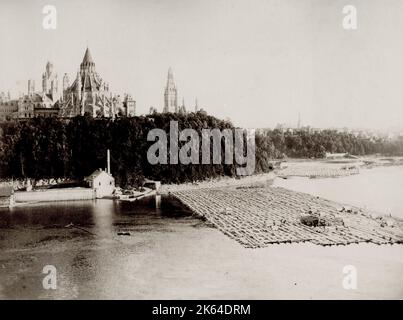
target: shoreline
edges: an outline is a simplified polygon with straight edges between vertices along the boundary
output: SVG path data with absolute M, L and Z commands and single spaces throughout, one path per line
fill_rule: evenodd
M 316 159 L 302 158 L 272 159 L 271 162 L 280 164 L 274 170 L 267 173 L 259 173 L 248 176 L 234 176 L 236 177 L 223 176 L 211 179 L 177 184 L 162 184 L 161 188 L 168 191 L 171 190 L 182 189 L 182 186 L 193 188 L 198 186 L 205 187 L 214 186 L 215 187 L 233 185 L 241 185 L 245 183 L 256 182 L 261 182 L 266 179 L 264 176 L 274 174 L 279 177 L 304 176 L 308 177 L 331 178 L 346 176 L 353 174 L 359 174 L 359 168 L 365 168 L 369 169 L 381 166 L 403 166 L 403 156 L 390 156 L 372 155 L 352 159 L 348 158 L 340 159 L 332 159 L 320 158 Z M 76 179 L 64 178 L 41 178 L 36 180 L 31 178 L 10 179 L 6 178 L 0 179 L 0 186 L 14 185 L 14 191 L 22 191 L 27 185 L 27 180 L 35 181 L 35 186 L 40 188 L 53 187 L 59 185 L 75 183 L 79 183 Z M 71 187 L 59 188 L 65 190 Z
M 268 184 L 277 177 L 282 178 L 287 178 L 293 176 L 315 178 L 338 178 L 360 173 L 359 169 L 370 169 L 378 167 L 391 166 L 403 166 L 403 157 L 367 156 L 356 159 L 333 160 L 325 159 L 290 158 L 283 161 L 275 160 L 281 163 L 279 167 L 268 173 L 260 173 L 242 177 L 233 177 L 223 176 L 215 179 L 177 184 L 161 184 L 161 193 L 167 193 L 171 191 L 180 191 L 185 189 L 212 188 L 257 184 L 257 185 Z
M 263 188 L 273 186 L 275 179 L 287 179 L 291 177 L 303 177 L 320 179 L 345 177 L 351 175 L 360 174 L 358 167 L 368 169 L 384 166 L 390 166 L 390 164 L 400 166 L 403 161 L 402 157 L 387 158 L 383 157 L 367 157 L 358 159 L 348 159 L 340 163 L 323 159 L 319 160 L 315 159 L 288 159 L 283 167 L 279 167 L 267 173 L 260 173 L 249 176 L 235 177 L 222 176 L 214 179 L 178 184 L 162 184 L 159 190 L 158 194 L 163 195 L 168 195 L 174 192 L 188 191 L 204 189 L 214 189 L 244 187 Z M 55 202 L 44 199 L 38 200 L 37 197 L 31 201 L 15 201 L 15 207 L 34 205 L 38 203 Z M 386 210 L 382 211 L 368 210 L 364 210 L 369 212 L 369 216 L 387 216 Z M 354 206 L 347 201 L 337 201 L 331 200 L 341 206 Z M 18 190 L 17 195 L 27 195 L 31 193 Z M 354 163 L 354 170 L 345 167 Z M 59 192 L 65 189 L 49 189 L 54 192 Z M 301 191 L 308 196 L 316 195 L 312 193 Z M 30 192 L 36 196 L 41 194 L 41 192 Z M 366 165 L 372 158 L 371 166 Z M 320 197 L 325 200 L 330 200 L 329 198 Z M 376 166 L 372 165 L 376 161 Z M 362 208 L 362 206 L 356 206 L 355 207 Z M 66 190 L 73 190 L 69 188 Z M 403 219 L 396 219 L 400 221 Z

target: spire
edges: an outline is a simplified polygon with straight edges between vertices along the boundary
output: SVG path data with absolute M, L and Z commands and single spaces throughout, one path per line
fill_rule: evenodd
M 96 64 L 93 61 L 89 48 L 87 46 L 83 60 L 81 64 L 81 66 L 90 66 L 90 65 L 94 66 Z
M 53 65 L 49 60 L 46 65 L 46 69 L 44 75 L 43 73 L 43 78 L 50 78 L 51 74 L 52 76 L 53 70 Z
M 198 108 L 199 110 L 198 105 L 198 99 L 196 96 L 195 101 L 195 112 L 198 112 Z
M 169 67 L 168 72 L 168 79 L 172 79 L 173 81 L 173 72 L 171 67 Z
M 164 112 L 178 112 L 177 89 L 174 82 L 172 69 L 170 66 L 168 70 L 167 84 L 165 88 L 164 97 Z
M 28 82 L 28 95 L 31 96 L 34 94 L 35 90 L 35 81 L 31 79 L 29 79 Z
M 69 78 L 67 73 L 64 73 L 63 80 L 63 89 L 66 90 L 68 88 L 69 84 Z

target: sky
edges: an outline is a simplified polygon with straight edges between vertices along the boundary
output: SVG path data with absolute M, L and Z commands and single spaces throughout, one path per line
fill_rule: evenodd
M 339 127 L 384 129 L 403 125 L 403 4 L 401 0 L 146 0 L 0 0 L 0 91 L 10 90 L 14 96 L 27 91 L 27 79 L 35 79 L 37 91 L 41 89 L 41 76 L 48 60 L 52 62 L 61 82 L 64 73 L 68 74 L 72 83 L 82 60 L 86 47 L 90 48 L 98 72 L 116 94 L 131 93 L 137 104 L 137 114 L 147 113 L 151 105 L 161 111 L 168 68 L 172 67 L 181 102 L 184 97 L 187 110 L 194 110 L 195 97 L 207 112 L 224 119 L 229 118 L 235 125 L 245 127 L 273 127 L 278 123 L 297 124 L 299 113 L 303 124 L 315 127 Z M 348 4 L 356 6 L 358 26 L 357 30 L 345 30 L 342 25 L 343 7 Z M 54 5 L 57 11 L 57 29 L 45 30 L 41 24 L 45 16 L 42 12 L 44 5 Z

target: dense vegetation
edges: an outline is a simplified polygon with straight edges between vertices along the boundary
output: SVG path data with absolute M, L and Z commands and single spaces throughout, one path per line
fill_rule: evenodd
M 217 119 L 202 112 L 185 115 L 169 113 L 127 118 L 120 118 L 113 121 L 109 119 L 94 119 L 90 117 L 76 117 L 70 120 L 66 120 L 54 118 L 35 118 L 24 121 L 3 123 L 0 141 L 0 173 L 3 178 L 23 178 L 28 177 L 36 179 L 43 178 L 69 177 L 75 179 L 81 179 L 91 173 L 96 169 L 106 167 L 106 150 L 110 148 L 111 156 L 111 171 L 120 186 L 137 185 L 143 181 L 144 177 L 163 181 L 176 183 L 199 180 L 225 175 L 234 175 L 236 166 L 223 164 L 215 165 L 181 165 L 150 165 L 147 159 L 147 151 L 154 141 L 147 141 L 147 133 L 154 128 L 160 128 L 169 134 L 170 120 L 178 121 L 179 129 L 192 128 L 199 132 L 204 128 L 234 129 L 231 123 Z
M 234 129 L 232 123 L 218 119 L 201 112 L 184 115 L 168 113 L 128 118 L 120 118 L 114 121 L 107 119 L 93 119 L 89 117 L 78 117 L 68 120 L 53 118 L 35 118 L 24 121 L 7 122 L 2 124 L 0 130 L 0 173 L 2 178 L 49 178 L 66 177 L 76 179 L 81 179 L 98 168 L 106 168 L 106 150 L 111 149 L 111 170 L 120 186 L 140 184 L 144 177 L 175 183 L 206 179 L 224 175 L 234 176 L 237 164 L 183 165 L 150 165 L 147 159 L 147 151 L 154 142 L 147 141 L 147 133 L 154 128 L 160 128 L 169 133 L 170 120 L 178 121 L 180 130 L 191 127 L 200 133 L 203 128 Z M 267 172 L 271 167 L 270 160 L 286 157 L 323 157 L 325 152 L 346 152 L 359 155 L 376 153 L 393 154 L 403 154 L 403 141 L 393 143 L 378 139 L 366 139 L 329 130 L 318 133 L 311 133 L 306 130 L 292 132 L 277 130 L 265 130 L 256 135 L 256 172 Z
M 373 154 L 394 155 L 403 155 L 403 139 L 393 141 L 382 138 L 358 136 L 348 133 L 338 132 L 334 130 L 323 130 L 319 132 L 312 132 L 306 129 L 294 130 L 272 130 L 268 129 L 261 132 L 256 138 L 261 152 L 269 152 L 268 158 L 275 158 L 289 157 L 300 158 L 323 158 L 326 152 L 335 153 L 348 153 L 354 155 L 369 155 Z

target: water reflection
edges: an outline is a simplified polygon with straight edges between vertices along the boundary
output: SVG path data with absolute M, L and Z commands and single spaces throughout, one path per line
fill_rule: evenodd
M 170 218 L 185 216 L 190 214 L 176 204 L 172 206 L 171 199 L 164 198 L 163 201 L 159 195 L 157 199 L 153 198 L 141 200 L 136 203 L 130 203 L 99 199 L 95 200 L 52 202 L 41 203 L 25 205 L 21 205 L 11 208 L 0 208 L 0 228 L 7 228 L 21 226 L 30 226 L 47 228 L 65 226 L 71 224 L 90 227 L 94 227 L 97 231 L 101 231 L 105 233 L 112 230 L 111 225 L 128 220 L 130 223 L 137 222 L 141 223 L 142 219 L 151 220 L 159 219 L 163 217 Z
M 0 289 L 7 298 L 56 298 L 107 297 L 118 295 L 118 288 L 126 286 L 127 276 L 134 284 L 143 280 L 130 277 L 154 254 L 152 248 L 161 244 L 170 232 L 180 230 L 182 224 L 188 226 L 199 220 L 187 218 L 189 214 L 180 206 L 167 200 L 150 198 L 136 203 L 128 203 L 105 200 L 59 202 L 41 203 L 0 209 L 0 283 L 8 283 Z M 58 290 L 45 291 L 42 287 L 42 268 L 48 264 L 56 266 L 58 273 Z M 126 278 L 120 276 L 124 273 Z
M 84 223 L 86 224 L 91 223 L 93 213 L 90 209 L 93 205 L 93 201 L 72 201 L 68 202 L 58 202 L 40 203 L 32 205 L 19 205 L 10 209 L 6 208 L 2 208 L 0 212 L 2 219 L 0 219 L 0 228 L 3 228 L 28 225 L 31 226 L 43 227 L 64 226 L 70 223 L 80 224 Z
M 108 200 L 97 200 L 95 204 L 90 208 L 91 212 L 92 218 L 94 225 L 93 232 L 101 237 L 106 237 L 111 235 L 113 231 L 113 224 L 114 216 L 117 211 L 116 209 L 115 202 Z

